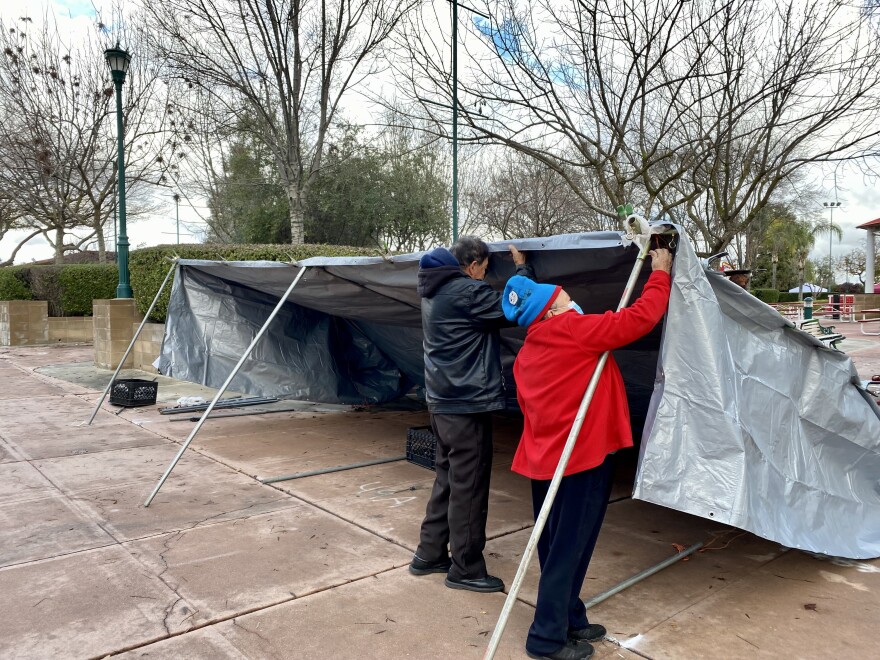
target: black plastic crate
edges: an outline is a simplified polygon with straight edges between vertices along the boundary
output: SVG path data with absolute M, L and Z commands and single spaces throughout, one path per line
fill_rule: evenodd
M 409 428 L 407 432 L 406 449 L 406 460 L 409 462 L 431 470 L 435 470 L 436 446 L 436 439 L 430 426 L 416 427 Z
M 152 405 L 156 403 L 158 387 L 158 382 L 141 379 L 120 379 L 114 381 L 111 388 L 109 401 L 111 405 L 126 407 L 134 407 Z

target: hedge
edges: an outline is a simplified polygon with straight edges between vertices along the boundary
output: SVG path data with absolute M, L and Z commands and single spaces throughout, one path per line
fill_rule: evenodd
M 779 301 L 780 292 L 778 290 L 769 288 L 760 288 L 752 290 L 752 294 L 760 300 L 768 304 L 773 304 Z
M 4 267 L 0 269 L 0 300 L 31 300 L 33 296 L 27 284 L 26 274 L 23 268 L 19 267 Z
M 92 316 L 92 300 L 97 299 L 107 299 L 115 297 L 118 283 L 118 270 L 115 263 L 103 264 L 80 264 L 58 267 L 58 280 L 61 292 L 60 301 L 64 316 Z
M 146 314 L 171 265 L 170 259 L 176 257 L 187 259 L 240 261 L 256 260 L 290 262 L 318 256 L 374 256 L 378 253 L 375 249 L 333 245 L 314 244 L 284 245 L 249 245 L 194 244 L 190 245 L 166 245 L 139 249 L 130 253 L 129 266 L 131 282 L 137 307 L 142 314 Z M 150 320 L 161 323 L 165 321 L 170 293 L 172 286 L 170 282 L 157 303 Z
M 798 292 L 780 292 L 779 295 L 778 302 L 783 303 L 798 302 Z M 810 292 L 805 290 L 803 293 L 803 297 L 811 296 L 814 300 L 827 300 L 827 293 L 815 293 L 811 294 Z
M 116 265 L 112 263 L 102 264 L 34 265 L 0 269 L 0 300 L 47 300 L 49 316 L 55 317 L 68 316 L 90 316 L 92 312 L 92 300 L 98 298 L 113 298 L 118 278 Z

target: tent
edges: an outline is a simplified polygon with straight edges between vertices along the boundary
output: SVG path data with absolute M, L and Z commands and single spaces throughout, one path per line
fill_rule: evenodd
M 670 307 L 662 328 L 614 354 L 625 380 L 636 435 L 642 437 L 633 497 L 745 529 L 788 546 L 853 558 L 880 557 L 880 410 L 862 386 L 847 354 L 826 347 L 720 274 L 705 270 L 683 235 L 676 256 Z M 415 281 L 420 253 L 386 258 L 314 258 L 299 263 L 179 261 L 170 301 L 159 370 L 170 376 L 219 387 L 303 266 L 305 273 L 230 387 L 251 394 L 326 402 L 358 403 L 391 401 L 422 383 L 420 311 Z M 535 266 L 537 279 L 561 284 L 588 313 L 615 308 L 631 270 L 638 249 L 615 231 L 513 241 Z M 510 403 L 516 402 L 511 364 L 524 336 L 520 328 L 502 331 L 503 362 Z M 488 280 L 499 289 L 515 270 L 504 243 L 493 244 Z M 647 278 L 647 268 L 638 281 L 636 296 Z
M 789 293 L 797 293 L 801 291 L 804 293 L 808 293 L 827 292 L 827 289 L 815 284 L 809 283 L 804 283 L 803 288 L 795 287 L 789 290 Z

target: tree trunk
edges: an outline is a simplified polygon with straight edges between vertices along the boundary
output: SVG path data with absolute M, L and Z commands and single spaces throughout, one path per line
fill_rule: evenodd
M 296 183 L 289 183 L 287 190 L 287 194 L 289 202 L 289 214 L 291 234 L 291 244 L 302 244 L 304 241 L 304 219 L 303 196 L 302 192 Z
M 96 209 L 94 216 L 94 225 L 98 246 L 98 259 L 99 263 L 106 263 L 106 250 L 105 239 L 103 233 L 103 228 L 101 220 L 101 214 L 100 209 Z
M 777 289 L 777 262 L 774 260 L 772 263 L 772 270 L 771 289 Z M 775 258 L 775 253 L 774 256 Z
M 63 228 L 59 227 L 56 227 L 55 232 L 56 237 L 54 246 L 55 250 L 54 260 L 57 265 L 63 263 L 63 245 L 65 232 Z

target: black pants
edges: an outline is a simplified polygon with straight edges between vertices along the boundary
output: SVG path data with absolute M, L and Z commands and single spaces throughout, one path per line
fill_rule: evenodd
M 563 477 L 538 545 L 541 568 L 535 618 L 527 636 L 526 649 L 535 654 L 553 653 L 566 643 L 569 630 L 581 629 L 589 625 L 580 592 L 606 511 L 614 474 L 614 455 L 608 455 L 602 465 L 586 471 Z M 533 509 L 536 520 L 549 488 L 550 480 L 532 480 Z
M 448 544 L 452 562 L 448 575 L 454 579 L 471 579 L 484 577 L 487 573 L 483 552 L 486 541 L 486 526 L 493 450 L 491 412 L 459 415 L 431 414 L 431 421 L 437 444 L 435 469 L 436 477 L 421 528 L 420 541 L 416 554 L 425 561 L 436 561 L 446 556 Z

